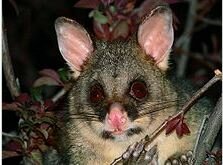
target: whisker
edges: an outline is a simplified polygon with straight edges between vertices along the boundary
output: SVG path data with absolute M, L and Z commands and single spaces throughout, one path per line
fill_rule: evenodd
M 140 111 L 141 113 L 138 115 L 143 116 L 150 114 L 154 114 L 153 113 L 159 112 L 165 109 L 170 108 L 176 105 L 175 102 L 177 101 L 175 100 L 171 101 L 166 101 L 155 104 L 151 104 L 146 106 L 146 107 L 141 108 Z
M 146 106 L 141 108 L 141 110 L 146 109 L 149 107 L 154 106 L 159 106 L 167 104 L 174 103 L 178 102 L 180 100 L 168 100 L 164 101 L 160 101 L 152 102 L 150 104 L 146 104 Z

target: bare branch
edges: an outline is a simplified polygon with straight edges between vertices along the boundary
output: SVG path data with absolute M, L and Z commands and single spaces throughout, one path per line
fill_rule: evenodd
M 184 32 L 183 33 L 180 38 L 176 41 L 175 47 L 177 48 L 182 47 L 183 51 L 188 52 L 189 52 L 190 48 L 190 46 L 191 34 L 194 27 L 195 21 L 196 21 L 194 16 L 196 15 L 197 4 L 197 0 L 191 0 L 193 1 L 189 1 L 189 9 L 187 17 L 187 19 Z M 177 76 L 179 77 L 183 77 L 184 73 L 185 72 L 188 59 L 188 56 L 184 55 L 182 55 L 179 60 L 177 66 Z
M 215 76 L 210 80 L 199 90 L 195 93 L 187 103 L 183 106 L 182 110 L 181 110 L 184 115 L 196 102 L 210 87 L 214 85 L 217 81 L 222 80 L 222 72 L 221 74 L 220 70 L 215 70 Z
M 211 20 L 211 19 L 198 16 L 197 15 L 197 19 L 204 22 L 205 23 L 211 25 L 218 26 L 222 26 L 222 23 L 220 19 L 218 20 Z
M 3 23 L 2 40 L 2 51 L 3 55 L 2 57 L 3 65 L 3 69 L 4 73 L 8 88 L 9 88 L 10 93 L 12 97 L 13 98 L 17 96 L 19 96 L 20 90 L 18 85 L 16 81 L 13 69 L 11 59 L 9 54 L 9 50 L 8 46 L 7 37 L 6 29 L 4 29 L 4 25 Z
M 196 165 L 200 165 L 205 160 L 207 151 L 211 151 L 212 148 L 216 138 L 221 128 L 222 124 L 222 98 L 219 98 L 219 99 L 213 112 L 209 118 L 207 122 L 204 126 L 205 126 L 203 132 L 202 130 L 203 134 L 199 138 L 197 147 L 195 148 L 194 157 L 196 158 L 194 164 Z

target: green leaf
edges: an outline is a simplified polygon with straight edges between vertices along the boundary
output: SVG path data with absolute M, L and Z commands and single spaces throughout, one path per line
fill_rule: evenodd
M 97 10 L 93 10 L 93 11 L 89 13 L 89 16 L 90 18 L 93 17 L 95 21 L 99 22 L 101 24 L 106 24 L 108 22 L 108 18 L 104 15 L 103 14 L 103 13 Z
M 58 71 L 58 73 L 60 77 L 60 79 L 64 82 L 68 82 L 70 79 L 70 73 L 68 68 L 60 68 Z
M 33 150 L 31 153 L 31 158 L 32 160 L 30 161 L 34 163 L 32 164 L 42 164 L 42 160 L 43 158 L 41 152 L 38 150 Z
M 41 86 L 39 87 L 31 88 L 30 90 L 31 96 L 33 99 L 33 100 L 41 102 L 43 99 L 42 93 L 43 89 L 43 87 Z
M 110 7 L 109 5 L 109 11 L 110 9 L 111 13 L 115 13 L 117 11 L 115 6 L 111 5 Z

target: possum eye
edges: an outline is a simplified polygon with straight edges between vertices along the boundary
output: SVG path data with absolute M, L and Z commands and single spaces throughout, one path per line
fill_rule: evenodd
M 139 101 L 143 100 L 147 95 L 148 93 L 146 84 L 144 82 L 137 80 L 133 82 L 130 87 L 129 94 L 134 98 Z
M 94 84 L 92 87 L 91 85 L 89 97 L 91 103 L 98 103 L 104 100 L 105 96 L 104 91 L 101 85 L 99 84 Z

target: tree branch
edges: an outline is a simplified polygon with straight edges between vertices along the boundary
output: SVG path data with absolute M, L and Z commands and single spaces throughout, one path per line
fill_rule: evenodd
M 187 19 L 184 32 L 183 33 L 180 38 L 176 41 L 175 47 L 177 48 L 181 47 L 182 48 L 184 52 L 189 52 L 190 48 L 191 33 L 193 28 L 194 28 L 195 20 L 196 11 L 197 7 L 197 0 L 191 0 L 193 1 L 189 1 L 189 9 L 187 17 Z M 177 77 L 183 77 L 184 73 L 185 72 L 188 59 L 188 56 L 184 55 L 182 55 L 179 60 L 177 66 Z
M 222 26 L 222 24 L 221 20 L 211 20 L 211 19 L 198 16 L 197 15 L 197 19 L 204 22 L 205 23 L 211 25 L 218 26 Z
M 3 24 L 2 37 L 2 52 L 3 56 L 2 57 L 3 65 L 3 69 L 7 85 L 9 89 L 10 93 L 13 99 L 14 98 L 17 96 L 19 96 L 20 90 L 18 85 L 16 81 L 13 69 L 11 59 L 9 54 L 9 50 L 8 46 L 7 37 L 6 29 L 4 27 L 4 22 Z
M 202 133 L 203 132 L 199 138 L 197 147 L 195 149 L 194 156 L 195 160 L 194 165 L 200 165 L 205 160 L 207 151 L 211 151 L 212 148 L 216 138 L 221 128 L 222 124 L 222 98 L 220 97 L 213 112 L 210 116 L 206 124 L 205 123 L 203 129 Z

